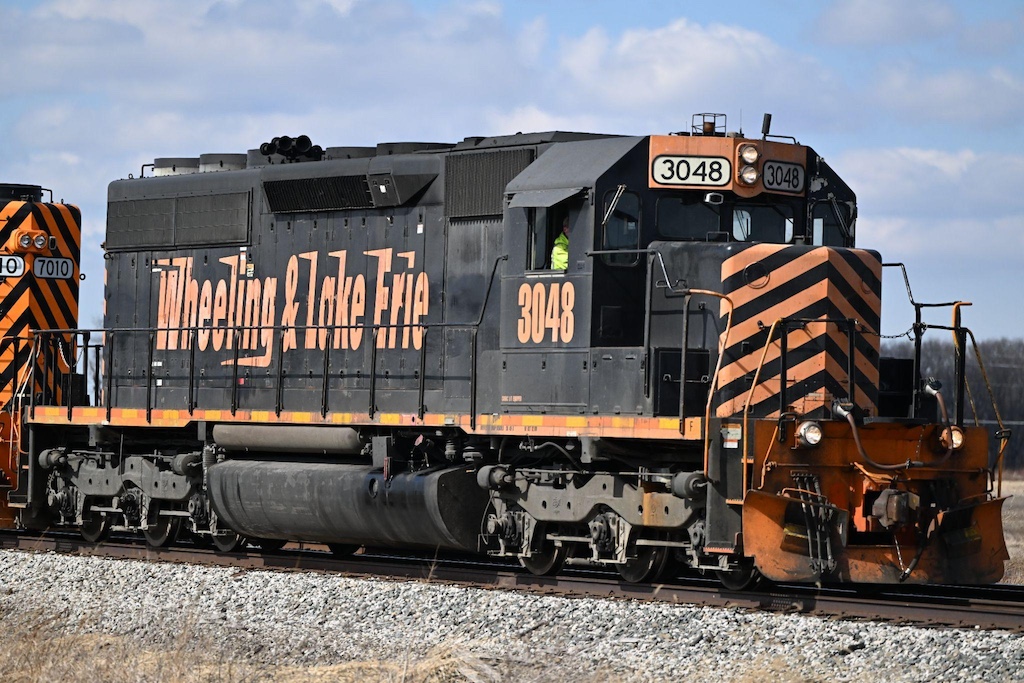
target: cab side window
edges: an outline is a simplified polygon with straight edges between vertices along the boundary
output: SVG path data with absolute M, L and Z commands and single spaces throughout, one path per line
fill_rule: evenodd
M 633 250 L 639 249 L 640 237 L 640 225 L 641 205 L 639 196 L 631 192 L 610 191 L 606 194 L 603 215 L 608 217 L 603 232 L 601 250 Z M 632 266 L 639 262 L 639 254 L 635 251 L 619 254 L 605 254 L 602 259 L 610 265 Z
M 815 204 L 813 208 L 812 219 L 812 244 L 823 246 L 853 246 L 854 240 L 853 215 L 847 203 L 823 201 Z
M 529 225 L 528 240 L 527 270 L 540 270 L 550 268 L 549 260 L 551 247 L 555 238 L 554 228 L 552 218 L 554 213 L 553 209 L 545 207 L 528 209 L 528 221 Z

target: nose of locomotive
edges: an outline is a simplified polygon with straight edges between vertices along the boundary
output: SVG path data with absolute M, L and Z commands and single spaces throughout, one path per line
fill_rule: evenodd
M 878 399 L 879 330 L 881 307 L 881 261 L 877 253 L 863 250 L 764 244 L 754 244 L 735 253 L 723 262 L 721 272 L 722 291 L 730 303 L 723 303 L 723 327 L 727 305 L 732 307 L 731 328 L 723 332 L 724 354 L 718 385 L 718 417 L 730 417 L 741 413 L 749 401 L 752 416 L 775 416 L 788 411 L 815 418 L 827 417 L 834 398 L 851 401 L 868 414 L 875 413 Z M 757 387 L 751 387 L 756 375 Z

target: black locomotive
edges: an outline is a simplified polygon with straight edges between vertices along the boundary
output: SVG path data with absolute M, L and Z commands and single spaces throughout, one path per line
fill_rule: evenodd
M 1006 555 L 986 431 L 965 425 L 962 396 L 954 390 L 949 407 L 937 383 L 921 376 L 918 362 L 879 358 L 882 258 L 855 246 L 856 195 L 813 149 L 763 131 L 757 139 L 727 132 L 721 115 L 697 115 L 690 131 L 661 136 L 633 137 L 555 132 L 466 139 L 457 144 L 397 143 L 366 147 L 314 147 L 307 138 L 277 138 L 246 154 L 157 160 L 149 176 L 113 182 L 109 189 L 104 330 L 52 327 L 31 337 L 39 391 L 15 393 L 7 405 L 15 420 L 24 414 L 21 454 L 12 460 L 10 506 L 25 527 L 75 526 L 96 542 L 112 530 L 141 532 L 155 546 L 185 535 L 229 551 L 248 541 L 268 548 L 301 539 L 350 553 L 361 546 L 448 549 L 517 558 L 534 573 L 554 573 L 567 561 L 613 566 L 628 581 L 653 580 L 671 563 L 718 574 L 730 585 L 743 586 L 760 574 L 776 580 L 990 582 L 1000 579 Z

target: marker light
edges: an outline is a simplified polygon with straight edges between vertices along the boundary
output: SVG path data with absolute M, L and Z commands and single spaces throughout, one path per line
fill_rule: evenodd
M 753 165 L 760 157 L 760 153 L 756 146 L 747 144 L 740 147 L 739 151 L 739 155 L 743 162 Z
M 815 447 L 820 443 L 823 437 L 823 433 L 821 427 L 817 422 L 809 421 L 800 424 L 796 432 L 797 445 L 801 447 Z
M 752 185 L 757 182 L 759 175 L 757 169 L 752 166 L 746 166 L 740 171 L 739 178 L 741 182 L 747 185 Z

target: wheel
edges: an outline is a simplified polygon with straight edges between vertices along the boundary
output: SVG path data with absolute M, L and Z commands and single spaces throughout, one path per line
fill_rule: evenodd
M 564 545 L 557 546 L 551 541 L 547 540 L 544 526 L 538 526 L 534 533 L 535 538 L 543 539 L 539 542 L 540 549 L 534 549 L 529 557 L 523 556 L 519 558 L 521 565 L 532 574 L 539 576 L 545 576 L 557 574 L 561 569 L 568 554 L 568 547 Z
M 616 565 L 616 569 L 623 580 L 629 583 L 645 583 L 655 581 L 662 576 L 669 562 L 670 552 L 668 548 L 653 546 L 636 546 L 636 557 L 628 560 L 625 564 Z
M 146 528 L 142 531 L 148 546 L 155 548 L 165 547 L 175 542 L 181 527 L 182 517 L 160 515 L 162 504 L 157 501 L 150 501 Z
M 751 590 L 761 583 L 763 577 L 751 561 L 750 563 L 745 563 L 736 569 L 728 570 L 716 570 L 716 575 L 722 586 L 729 590 L 736 591 Z
M 225 553 L 234 552 L 244 547 L 247 542 L 246 538 L 230 530 L 215 531 L 211 537 L 212 542 L 217 551 Z
M 101 513 L 86 510 L 83 514 L 83 519 L 79 530 L 84 540 L 90 543 L 99 543 L 106 539 L 109 534 L 112 523 L 111 518 Z
M 271 552 L 280 550 L 287 543 L 287 539 L 271 539 L 261 538 L 259 539 L 255 539 L 251 542 L 263 551 Z
M 210 525 L 210 540 L 217 551 L 225 553 L 234 552 L 242 548 L 247 544 L 249 540 L 227 527 L 222 528 L 216 514 L 211 514 Z
M 360 546 L 352 544 L 330 543 L 329 542 L 328 547 L 333 554 L 338 557 L 345 557 L 353 555 L 359 550 Z

